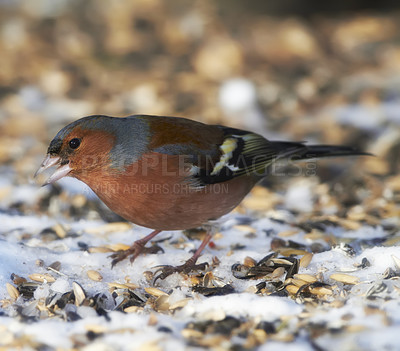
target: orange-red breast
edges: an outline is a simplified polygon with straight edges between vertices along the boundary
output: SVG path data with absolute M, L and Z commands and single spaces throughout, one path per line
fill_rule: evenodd
M 271 165 L 278 159 L 292 159 L 296 160 L 332 156 L 365 155 L 349 146 L 307 145 L 301 142 L 269 141 L 257 133 L 216 125 L 209 125 L 183 118 L 137 115 L 121 118 L 96 115 L 82 118 L 61 129 L 49 145 L 46 157 L 36 174 L 52 166 L 58 167 L 45 184 L 51 183 L 65 176 L 75 177 L 88 185 L 111 210 L 127 220 L 154 230 L 150 235 L 134 242 L 130 249 L 113 254 L 113 265 L 129 256 L 134 260 L 140 253 L 154 251 L 154 248 L 145 248 L 145 244 L 161 231 L 192 228 L 203 225 L 229 212 L 235 208 L 256 183 L 266 176 Z M 193 268 L 202 250 L 212 237 L 210 232 L 192 258 L 181 266 L 163 268 L 161 279 L 176 271 L 187 271 Z

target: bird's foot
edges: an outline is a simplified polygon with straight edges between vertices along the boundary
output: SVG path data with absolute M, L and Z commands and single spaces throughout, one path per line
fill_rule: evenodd
M 139 255 L 144 254 L 154 254 L 160 252 L 164 252 L 164 251 L 161 247 L 157 245 L 153 245 L 150 247 L 145 247 L 140 241 L 136 241 L 127 250 L 121 250 L 116 252 L 109 256 L 109 257 L 113 259 L 111 263 L 112 268 L 118 263 L 126 258 L 130 256 L 130 262 L 133 263 L 134 261 Z
M 196 264 L 196 260 L 194 260 L 192 256 L 192 258 L 187 261 L 182 265 L 178 266 L 169 266 L 171 265 L 157 266 L 159 267 L 154 273 L 155 278 L 154 279 L 154 283 L 159 279 L 163 280 L 173 273 L 183 273 L 187 274 L 195 270 L 204 270 L 210 265 L 206 262 L 200 264 Z

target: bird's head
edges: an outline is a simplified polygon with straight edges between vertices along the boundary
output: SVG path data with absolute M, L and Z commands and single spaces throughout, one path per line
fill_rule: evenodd
M 43 185 L 52 183 L 66 176 L 70 176 L 84 181 L 96 172 L 117 172 L 138 159 L 141 153 L 145 151 L 148 132 L 148 127 L 139 117 L 133 116 L 125 118 L 120 118 L 96 115 L 82 118 L 66 126 L 58 132 L 48 147 L 47 154 L 40 167 L 35 174 L 36 176 L 52 166 L 58 167 Z
M 50 143 L 47 154 L 40 167 L 35 174 L 36 176 L 52 166 L 58 167 L 56 169 L 43 185 L 52 183 L 66 176 L 81 178 L 82 174 L 103 168 L 109 160 L 109 154 L 115 144 L 116 134 L 106 126 L 110 123 L 111 117 L 101 116 L 90 116 L 78 120 L 66 126 L 60 130 Z

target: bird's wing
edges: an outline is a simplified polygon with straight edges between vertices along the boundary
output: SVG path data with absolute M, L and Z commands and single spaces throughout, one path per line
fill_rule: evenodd
M 195 186 L 201 187 L 210 184 L 224 182 L 239 176 L 251 176 L 264 175 L 265 169 L 278 157 L 280 150 L 272 143 L 256 133 L 215 125 L 207 125 L 189 120 L 182 119 L 149 117 L 151 134 L 157 137 L 152 137 L 149 146 L 149 151 L 172 155 L 180 155 L 186 158 L 192 165 L 191 175 L 189 181 Z M 292 147 L 297 147 L 299 143 L 288 143 Z
M 189 162 L 191 169 L 188 181 L 195 187 L 202 187 L 206 185 L 224 182 L 236 177 L 247 176 L 259 179 L 265 176 L 268 169 L 276 160 L 285 159 L 290 159 L 294 161 L 314 158 L 359 155 L 367 155 L 367 153 L 361 152 L 351 147 L 331 145 L 307 145 L 303 142 L 269 141 L 257 133 L 216 125 L 209 125 L 181 118 L 167 117 L 145 117 L 149 119 L 149 124 L 152 137 L 149 146 L 149 151 L 172 155 L 185 157 L 185 161 Z

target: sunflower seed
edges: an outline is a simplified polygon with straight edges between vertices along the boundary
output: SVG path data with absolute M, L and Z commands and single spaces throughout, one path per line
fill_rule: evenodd
M 86 295 L 84 290 L 77 282 L 73 282 L 72 285 L 73 290 L 75 297 L 75 304 L 76 306 L 80 306 L 82 304 L 86 297 Z

